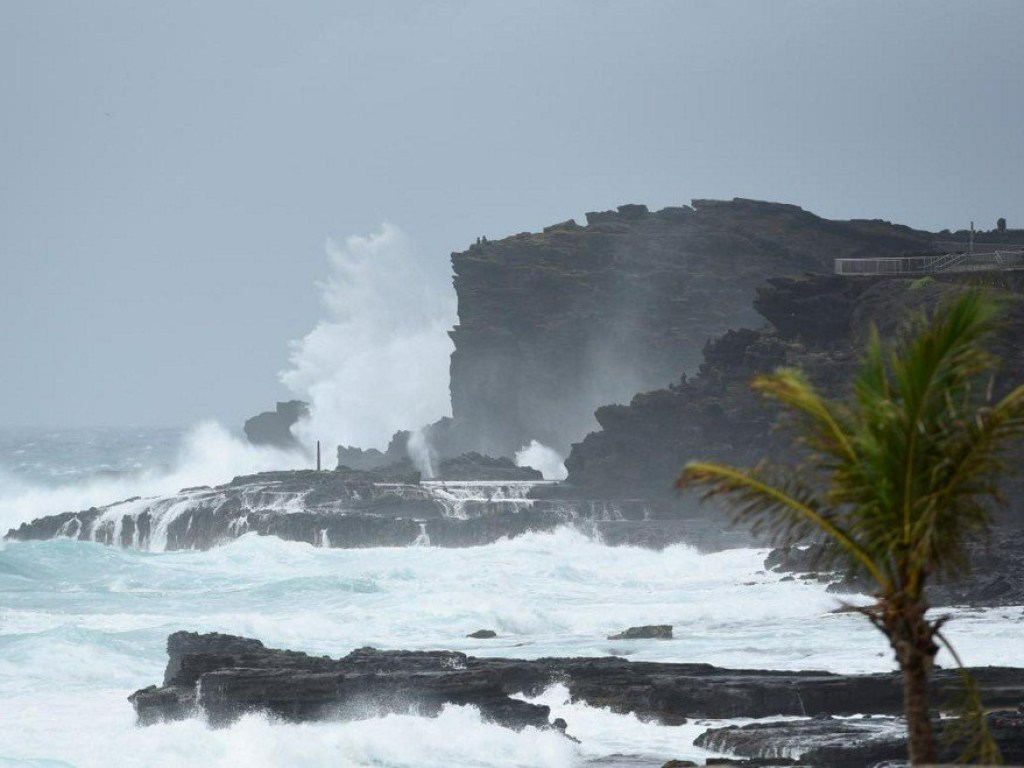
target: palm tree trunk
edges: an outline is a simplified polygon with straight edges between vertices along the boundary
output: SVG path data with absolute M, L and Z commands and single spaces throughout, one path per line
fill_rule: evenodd
M 930 714 L 928 680 L 938 648 L 932 637 L 932 627 L 925 618 L 926 606 L 920 600 L 896 601 L 885 627 L 900 665 L 902 676 L 907 735 L 908 752 L 911 765 L 925 765 L 935 762 L 935 749 Z
M 902 664 L 904 707 L 907 724 L 907 740 L 910 765 L 923 765 L 935 762 L 935 752 L 929 706 L 928 687 L 928 677 L 932 659 L 925 654 L 911 652 Z

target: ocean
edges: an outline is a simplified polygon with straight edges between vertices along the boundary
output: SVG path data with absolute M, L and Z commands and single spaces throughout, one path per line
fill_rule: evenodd
M 466 549 L 412 548 L 324 549 L 252 534 L 212 551 L 150 552 L 69 540 L 0 544 L 0 765 L 39 766 L 559 766 L 611 765 L 659 766 L 671 758 L 701 761 L 709 755 L 692 742 L 712 721 L 667 727 L 569 701 L 566 689 L 555 684 L 538 698 L 566 721 L 578 744 L 550 731 L 512 731 L 484 722 L 471 707 L 447 707 L 437 719 L 398 714 L 353 722 L 294 725 L 250 715 L 229 728 L 213 729 L 197 720 L 139 728 L 126 698 L 133 690 L 162 681 L 167 634 L 180 629 L 225 632 L 258 638 L 268 645 L 337 656 L 363 646 L 391 649 L 452 649 L 483 656 L 517 657 L 619 655 L 630 659 L 710 663 L 730 667 L 858 672 L 892 670 L 894 662 L 883 637 L 859 616 L 832 612 L 842 603 L 821 584 L 790 581 L 762 569 L 766 550 L 740 549 L 705 555 L 683 545 L 659 551 L 604 545 L 571 528 Z M 223 480 L 245 472 L 307 464 L 309 457 L 251 448 L 222 427 L 210 423 L 193 429 L 0 430 L 0 523 L 4 530 L 32 517 Z M 1020 664 L 1021 607 L 955 611 L 948 633 L 968 664 Z M 673 624 L 673 640 L 612 641 L 606 636 L 639 624 Z M 476 629 L 494 629 L 494 640 L 467 639 Z

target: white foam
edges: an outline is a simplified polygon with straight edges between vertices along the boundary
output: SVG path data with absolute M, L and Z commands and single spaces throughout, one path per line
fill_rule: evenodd
M 81 484 L 52 487 L 33 486 L 9 477 L 0 477 L 0 528 L 6 529 L 42 516 L 106 505 L 134 496 L 151 497 L 173 494 L 185 487 L 221 484 L 236 476 L 277 469 L 305 468 L 309 466 L 309 459 L 300 453 L 250 445 L 215 422 L 208 422 L 195 426 L 186 436 L 171 470 L 150 470 L 132 477 L 95 479 Z
M 677 545 L 660 552 L 629 547 L 608 548 L 566 529 L 469 549 L 422 547 L 349 550 L 321 548 L 250 534 L 231 544 L 205 552 L 140 552 L 69 540 L 6 544 L 0 551 L 0 708 L 5 719 L 0 758 L 48 758 L 80 765 L 223 765 L 234 759 L 257 765 L 574 765 L 615 752 L 681 759 L 698 759 L 689 729 L 648 724 L 634 718 L 568 702 L 563 690 L 551 689 L 539 699 L 569 722 L 569 732 L 584 742 L 576 747 L 552 734 L 508 732 L 478 721 L 474 711 L 456 710 L 437 719 L 387 718 L 346 725 L 290 726 L 251 717 L 221 732 L 193 722 L 135 730 L 126 695 L 162 679 L 167 634 L 178 629 L 227 632 L 261 638 L 268 645 L 339 656 L 359 647 L 460 650 L 475 655 L 524 658 L 619 654 L 635 660 L 703 662 L 732 667 L 873 672 L 893 669 L 893 659 L 881 636 L 858 615 L 829 613 L 841 603 L 820 584 L 788 580 L 762 570 L 764 550 L 738 550 L 708 555 Z M 948 632 L 968 664 L 1020 664 L 1021 608 L 954 611 Z M 674 640 L 612 641 L 605 637 L 633 625 L 672 623 Z M 465 636 L 482 627 L 496 630 L 498 638 L 482 642 Z
M 563 480 L 567 478 L 568 472 L 564 464 L 564 458 L 558 452 L 536 440 L 532 440 L 529 444 L 521 448 L 515 455 L 516 466 L 533 468 L 541 472 L 545 480 Z
M 328 240 L 326 248 L 331 273 L 320 288 L 327 317 L 303 338 L 291 345 L 290 368 L 280 376 L 285 385 L 311 404 L 310 418 L 293 428 L 308 445 L 320 440 L 384 449 L 395 431 L 422 426 L 450 413 L 449 384 L 449 358 L 453 348 L 448 332 L 457 321 L 449 266 L 443 258 L 432 261 L 417 252 L 411 240 L 398 228 L 385 222 L 379 231 L 366 237 L 350 237 L 341 245 Z

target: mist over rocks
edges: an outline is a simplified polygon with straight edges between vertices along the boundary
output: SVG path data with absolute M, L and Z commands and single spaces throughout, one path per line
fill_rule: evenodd
M 748 467 L 765 458 L 791 457 L 794 450 L 785 431 L 774 428 L 777 411 L 747 386 L 752 376 L 784 365 L 800 367 L 820 390 L 831 397 L 846 394 L 872 323 L 889 339 L 899 332 L 914 314 L 932 307 L 967 287 L 982 284 L 1002 294 L 1007 304 L 1007 325 L 992 345 L 1003 366 L 994 384 L 997 395 L 1024 380 L 1024 272 L 997 274 L 952 274 L 923 278 L 848 278 L 832 276 L 776 277 L 758 289 L 754 304 L 764 321 L 758 329 L 730 330 L 707 344 L 698 373 L 666 388 L 636 395 L 628 405 L 603 406 L 595 414 L 601 428 L 574 445 L 565 463 L 569 473 L 567 483 L 551 493 L 594 498 L 673 498 L 681 516 L 690 519 L 708 516 L 728 525 L 730 513 L 714 502 L 700 504 L 693 494 L 677 495 L 671 484 L 686 460 L 707 459 Z M 1005 505 L 994 508 L 996 530 L 990 538 L 971 543 L 972 572 L 956 581 L 932 584 L 930 594 L 935 605 L 1005 606 L 1024 603 L 1024 541 L 1024 483 L 1018 472 L 1005 478 Z M 818 547 L 776 550 L 765 566 L 830 582 L 832 591 L 844 593 L 864 592 L 866 584 L 830 573 Z
M 684 540 L 705 550 L 752 544 L 749 533 L 730 530 L 723 511 L 676 495 L 671 485 L 682 464 L 695 457 L 747 464 L 790 447 L 773 427 L 774 413 L 746 386 L 753 375 L 783 365 L 800 366 L 826 394 L 843 393 L 871 323 L 887 336 L 896 333 L 912 312 L 932 305 L 970 283 L 992 284 L 1014 300 L 1011 327 L 996 351 L 1007 361 L 1002 382 L 1024 380 L 1024 275 L 1018 272 L 948 275 L 920 279 L 839 277 L 828 273 L 835 257 L 928 251 L 937 236 L 881 221 L 829 221 L 790 205 L 736 199 L 652 212 L 640 204 L 588 215 L 586 227 L 570 221 L 496 241 L 483 239 L 452 258 L 459 315 L 451 358 L 452 416 L 393 433 L 386 447 L 340 445 L 335 472 L 273 472 L 237 478 L 230 483 L 41 518 L 8 532 L 9 539 L 68 537 L 159 549 L 209 548 L 251 532 L 332 547 L 431 545 L 471 546 L 570 524 L 613 545 L 628 544 L 659 548 Z M 342 350 L 348 332 L 370 352 L 381 329 L 357 331 L 356 305 L 368 307 L 372 323 L 391 312 L 376 259 L 391 271 L 415 259 L 406 237 L 388 227 L 378 236 L 331 249 L 336 274 L 325 290 L 337 322 L 323 330 L 332 342 L 317 359 L 317 370 L 330 368 L 326 349 Z M 284 439 L 309 430 L 302 402 L 294 401 L 249 421 L 250 438 Z M 441 301 L 430 300 L 427 314 L 413 314 L 385 327 L 388 333 L 416 332 L 440 318 Z M 330 419 L 322 398 L 311 420 L 325 428 L 324 442 L 341 438 L 351 420 L 343 412 Z M 986 600 L 1019 592 L 1016 584 L 995 579 L 965 593 Z M 374 408 L 402 407 L 404 388 L 379 391 Z M 356 373 L 347 360 L 342 379 L 332 378 L 330 392 L 339 398 Z M 396 421 L 392 412 L 384 423 L 360 416 L 359 423 L 376 435 Z M 359 398 L 330 400 L 344 411 L 364 406 L 366 391 Z M 1024 504 L 1024 492 L 1015 492 L 1007 525 Z M 401 375 L 385 365 L 361 383 L 371 387 L 374 375 Z M 413 304 L 424 297 L 419 288 L 402 294 Z M 579 434 L 563 464 L 564 447 Z
M 754 375 L 785 365 L 802 368 L 818 389 L 833 397 L 847 392 L 871 323 L 889 339 L 905 326 L 911 317 L 971 285 L 986 284 L 1003 293 L 1008 303 L 1007 327 L 993 347 L 1004 363 L 995 387 L 1005 391 L 1011 383 L 1024 381 L 1024 272 L 1012 272 L 995 275 L 954 274 L 925 278 L 855 278 L 820 275 L 772 278 L 758 288 L 753 305 L 761 317 L 756 329 L 728 330 L 706 344 L 696 377 L 684 375 L 668 387 L 636 394 L 628 405 L 605 405 L 594 413 L 601 428 L 574 445 L 565 463 L 568 470 L 566 493 L 609 498 L 676 497 L 671 485 L 685 461 L 699 458 L 750 466 L 766 456 L 782 456 L 793 451 L 786 434 L 774 428 L 776 413 L 772 405 L 753 393 L 747 384 Z M 998 515 L 1001 522 L 1011 524 L 1023 518 L 1024 494 L 1015 492 L 1020 482 L 1010 477 L 1009 510 Z
M 892 256 L 931 250 L 934 235 L 881 221 L 829 221 L 792 205 L 737 199 L 730 201 L 693 200 L 693 205 L 652 211 L 641 205 L 624 205 L 615 211 L 588 213 L 586 227 L 569 221 L 535 232 L 479 242 L 452 257 L 459 320 L 451 335 L 455 348 L 451 358 L 452 426 L 460 449 L 509 456 L 535 439 L 565 455 L 570 445 L 595 428 L 594 409 L 612 403 L 628 403 L 635 393 L 656 389 L 678 380 L 683 371 L 696 372 L 706 341 L 728 330 L 762 322 L 751 304 L 757 288 L 770 276 L 832 272 L 835 257 Z
M 766 279 L 786 274 L 831 273 L 834 258 L 930 252 L 936 235 L 877 220 L 831 221 L 792 205 L 739 199 L 729 201 L 693 200 L 692 205 L 653 210 L 631 203 L 612 211 L 587 213 L 585 226 L 569 221 L 496 240 L 480 238 L 466 250 L 450 255 L 458 319 L 441 344 L 436 337 L 448 310 L 447 292 L 435 275 L 424 275 L 409 238 L 390 224 L 369 238 L 350 238 L 343 246 L 327 245 L 332 272 L 322 291 L 329 318 L 292 350 L 293 367 L 283 379 L 298 392 L 308 392 L 312 411 L 294 429 L 306 440 L 340 445 L 339 463 L 368 470 L 404 459 L 413 436 L 438 460 L 470 452 L 509 459 L 537 444 L 563 458 L 572 444 L 600 425 L 595 408 L 629 401 L 636 393 L 657 389 L 697 371 L 706 342 L 728 330 L 760 323 L 753 305 L 756 290 Z M 436 389 L 437 369 L 448 357 L 450 417 Z M 423 393 L 409 383 L 409 370 L 432 370 Z M 402 424 L 384 448 L 383 424 Z M 412 277 L 396 290 L 391 274 L 409 271 Z M 424 396 L 440 418 L 426 424 Z M 381 377 L 405 382 L 379 387 Z M 562 477 L 560 461 L 548 462 Z

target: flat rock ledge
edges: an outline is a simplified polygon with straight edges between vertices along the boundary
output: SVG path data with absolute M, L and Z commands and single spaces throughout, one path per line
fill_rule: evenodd
M 753 765 L 782 764 L 836 768 L 859 768 L 882 765 L 904 765 L 907 758 L 904 721 L 900 718 L 868 716 L 861 718 L 820 717 L 811 719 L 753 723 L 747 725 L 708 729 L 696 739 L 695 744 L 701 748 L 740 756 Z M 1024 758 L 1024 713 L 1012 710 L 991 712 L 987 716 L 991 734 L 999 746 L 1007 765 L 1021 765 Z M 950 721 L 937 719 L 933 724 L 941 763 L 956 763 L 963 745 L 947 740 L 944 728 Z
M 567 686 L 572 700 L 674 726 L 694 718 L 777 717 L 815 718 L 706 731 L 697 744 L 750 759 L 801 757 L 800 765 L 865 765 L 863 751 L 849 763 L 837 762 L 846 745 L 869 745 L 887 755 L 902 749 L 898 716 L 902 705 L 899 677 L 895 674 L 845 675 L 808 671 L 792 672 L 723 669 L 704 664 L 632 662 L 617 657 L 517 659 L 479 658 L 453 651 L 382 651 L 363 647 L 340 659 L 268 648 L 258 640 L 227 635 L 177 632 L 168 637 L 168 663 L 162 685 L 141 689 L 130 696 L 141 726 L 198 716 L 215 726 L 228 725 L 242 715 L 258 711 L 291 722 L 365 718 L 390 713 L 437 714 L 445 704 L 473 705 L 489 720 L 508 728 L 563 728 L 564 722 L 552 722 L 549 708 L 515 696 L 535 696 L 556 681 Z M 985 667 L 971 670 L 988 707 L 1013 710 L 1024 700 L 1024 668 Z M 1024 716 L 1002 713 L 998 733 L 1010 744 L 1024 743 Z M 954 671 L 940 670 L 933 676 L 935 701 L 951 700 L 959 679 Z M 873 715 L 856 721 L 835 718 L 860 714 Z
M 433 717 L 446 703 L 477 706 L 485 718 L 510 728 L 549 727 L 549 708 L 509 697 L 493 670 L 468 668 L 464 654 L 441 651 L 412 652 L 408 651 L 379 652 L 371 648 L 358 649 L 340 660 L 311 656 L 303 653 L 266 648 L 260 641 L 227 635 L 178 632 L 168 638 L 169 661 L 162 686 L 150 686 L 129 696 L 142 726 L 201 714 L 213 726 L 227 725 L 248 712 L 261 712 L 289 721 L 352 720 L 392 713 L 412 712 Z

